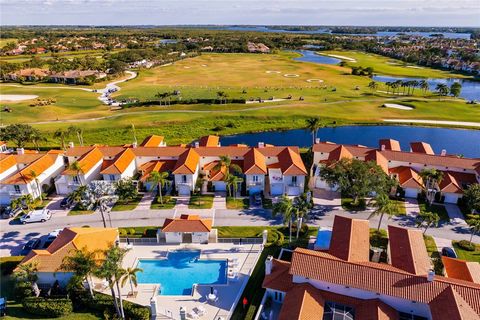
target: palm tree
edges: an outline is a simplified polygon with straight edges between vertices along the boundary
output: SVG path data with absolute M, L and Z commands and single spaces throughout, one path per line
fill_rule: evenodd
M 143 269 L 139 268 L 130 268 L 130 267 L 126 269 L 124 274 L 121 280 L 121 285 L 122 287 L 125 286 L 126 281 L 128 280 L 130 284 L 131 289 L 131 293 L 133 296 L 134 292 L 134 287 L 133 289 L 134 284 L 136 288 L 137 284 L 137 272 L 143 272 Z
M 238 191 L 238 185 L 243 182 L 243 179 L 234 175 L 228 175 L 226 181 L 225 180 L 226 183 L 229 195 L 233 195 L 233 196 L 236 200 L 236 195 Z M 229 192 L 232 191 L 231 193 Z
M 422 176 L 424 191 L 425 191 L 427 200 L 430 206 L 432 204 L 435 198 L 438 188 L 438 186 L 441 182 L 443 178 L 443 172 L 438 170 L 434 168 L 430 169 L 423 169 L 420 173 L 421 178 Z
M 164 92 L 162 93 L 159 92 L 155 94 L 155 97 L 159 99 L 159 103 L 160 107 L 162 105 L 162 101 L 166 98 L 167 94 L 167 93 Z
M 312 136 L 312 145 L 315 144 L 317 136 L 318 129 L 319 129 L 323 126 L 319 117 L 313 117 L 311 118 L 306 119 L 306 129 L 307 129 L 311 132 Z
M 84 174 L 84 171 L 82 165 L 77 161 L 76 161 L 72 163 L 68 166 L 68 169 L 75 172 L 77 176 L 81 186 L 83 186 L 83 182 L 81 177 L 80 174 Z
M 36 262 L 30 263 L 25 263 L 18 265 L 18 269 L 13 273 L 13 276 L 17 283 L 18 282 L 25 282 L 29 283 L 36 296 L 40 295 L 40 291 L 36 282 L 38 279 L 38 274 L 37 276 L 38 268 L 38 263 Z
M 160 199 L 160 203 L 163 204 L 163 200 L 162 191 L 163 188 L 171 182 L 168 180 L 169 174 L 166 172 L 151 171 L 149 178 L 146 180 L 153 183 L 152 188 L 151 186 L 151 190 L 152 192 L 155 187 L 158 187 L 158 190 Z
M 88 251 L 85 247 L 79 250 L 74 250 L 64 257 L 60 266 L 58 270 L 64 271 L 73 272 L 77 278 L 83 280 L 87 281 L 92 298 L 94 297 L 92 280 L 91 276 L 94 272 L 98 266 L 96 257 L 97 257 L 98 252 L 92 251 Z
M 480 218 L 476 217 L 478 218 L 473 218 L 466 221 L 470 228 L 471 232 L 470 238 L 469 242 L 472 243 L 473 236 L 479 232 L 480 232 Z
M 218 91 L 217 93 L 217 97 L 220 101 L 220 104 L 222 104 L 225 99 L 225 103 L 226 103 L 226 99 L 228 95 L 223 91 Z
M 41 201 L 43 201 L 42 193 L 39 182 L 38 175 L 35 171 L 36 170 L 31 170 L 29 174 L 30 178 L 34 180 L 35 182 L 36 188 L 39 195 L 40 202 Z
M 285 196 L 282 196 L 282 197 L 279 202 L 274 205 L 273 208 L 272 214 L 274 217 L 279 214 L 283 215 L 282 216 L 283 223 L 288 223 L 289 231 L 289 242 L 291 242 L 292 232 L 292 221 L 294 217 L 295 209 L 294 205 L 292 200 Z
M 60 141 L 62 149 L 66 150 L 66 140 L 70 135 L 71 132 L 68 130 L 58 129 L 54 132 L 53 137 L 53 138 L 61 140 Z
M 375 207 L 375 210 L 370 214 L 371 215 L 367 218 L 370 219 L 375 216 L 380 216 L 378 226 L 377 228 L 377 232 L 379 232 L 384 214 L 388 214 L 389 218 L 398 212 L 398 207 L 396 203 L 391 200 L 390 199 L 387 194 L 378 194 L 375 198 L 373 206 Z
M 308 213 L 310 208 L 310 204 L 307 201 L 306 197 L 296 197 L 294 200 L 294 205 L 295 209 L 294 212 L 296 213 L 297 219 L 297 231 L 296 238 L 298 239 L 299 235 L 303 222 L 304 217 L 309 214 Z
M 429 89 L 429 86 L 427 81 L 425 80 L 421 80 L 419 83 L 419 87 L 423 90 L 424 94 L 424 96 Z
M 68 197 L 71 201 L 76 203 L 80 202 L 83 198 L 83 196 L 87 190 L 87 186 L 83 186 L 83 185 L 72 191 L 68 196 Z
M 415 88 L 419 86 L 419 81 L 415 80 L 414 80 L 410 81 L 410 82 L 412 89 L 411 95 L 412 94 L 413 96 Z
M 76 134 L 78 141 L 80 146 L 83 146 L 84 142 L 83 141 L 83 128 L 81 128 L 74 126 L 70 126 L 68 129 L 69 132 L 73 134 Z
M 39 150 L 39 142 L 44 142 L 48 140 L 37 130 L 35 130 L 31 133 L 30 138 L 30 139 L 36 149 Z
M 133 141 L 136 145 L 137 143 L 136 131 L 135 126 L 132 122 L 131 127 L 131 128 L 133 136 Z
M 12 200 L 11 205 L 12 209 L 16 210 L 14 209 L 20 208 L 23 213 L 25 214 L 31 211 L 32 211 L 35 206 L 35 202 L 30 194 L 27 194 Z M 26 212 L 25 208 L 26 206 L 27 210 Z
M 448 95 L 449 91 L 448 85 L 440 83 L 436 85 L 436 91 L 437 91 L 439 95 L 444 96 Z
M 230 170 L 234 171 L 235 173 L 240 174 L 242 173 L 242 168 L 238 165 L 234 163 L 232 163 L 231 159 L 229 156 L 223 155 L 225 156 L 220 156 L 219 159 L 218 163 L 214 166 L 213 170 L 220 170 L 225 169 L 225 178 L 224 180 L 225 182 L 230 174 Z
M 390 82 L 386 82 L 385 85 L 387 88 L 387 94 L 391 93 L 390 92 L 391 87 L 392 89 L 392 83 Z
M 437 227 L 439 223 L 440 219 L 439 215 L 437 213 L 431 212 L 422 212 L 424 213 L 419 213 L 416 219 L 416 224 L 418 228 L 423 227 L 421 226 L 425 227 L 423 234 L 425 234 L 428 228 L 432 226 Z
M 372 92 L 376 90 L 377 90 L 378 86 L 377 82 L 373 81 L 371 81 L 368 85 L 368 89 L 369 87 L 372 91 Z

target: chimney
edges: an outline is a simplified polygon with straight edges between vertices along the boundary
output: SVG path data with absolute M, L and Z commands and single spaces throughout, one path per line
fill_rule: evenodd
M 17 148 L 16 150 L 18 155 L 23 155 L 25 152 L 24 148 Z
M 446 149 L 442 149 L 441 152 L 441 156 L 446 156 L 447 154 Z
M 320 138 L 316 138 L 315 141 L 316 144 L 320 143 Z
M 133 148 L 137 148 L 137 142 L 133 142 L 132 145 Z
M 427 281 L 429 282 L 433 282 L 434 280 L 435 273 L 434 270 L 429 270 L 427 277 Z
M 386 149 L 386 148 L 385 144 L 382 144 L 381 147 L 381 151 L 385 151 Z
M 270 275 L 272 271 L 273 256 L 270 255 L 266 258 L 265 263 L 265 275 Z
M 69 148 L 73 148 L 74 147 L 74 143 L 73 142 L 69 142 L 68 146 L 69 144 Z
M 265 146 L 264 142 L 258 142 L 258 148 L 264 148 Z
M 199 143 L 200 142 L 196 141 L 194 143 L 194 148 L 199 148 Z

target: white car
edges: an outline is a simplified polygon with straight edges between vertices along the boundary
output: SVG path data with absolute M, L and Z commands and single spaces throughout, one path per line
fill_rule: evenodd
M 47 237 L 47 241 L 53 240 L 57 238 L 59 234 L 64 230 L 62 229 L 57 229 L 49 233 Z
M 35 222 L 44 222 L 50 219 L 51 215 L 50 211 L 46 209 L 41 209 L 43 210 L 35 210 L 31 212 L 20 218 L 20 222 L 23 224 Z

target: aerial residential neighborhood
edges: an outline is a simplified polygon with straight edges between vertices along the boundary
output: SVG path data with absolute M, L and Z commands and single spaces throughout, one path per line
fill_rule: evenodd
M 480 2 L 467 0 L 319 1 L 132 1 L 1 0 L 0 9 L 0 319 L 131 320 L 480 320 Z

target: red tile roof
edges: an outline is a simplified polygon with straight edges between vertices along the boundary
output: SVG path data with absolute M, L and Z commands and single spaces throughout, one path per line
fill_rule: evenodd
M 150 175 L 150 173 L 154 171 L 159 172 L 171 172 L 176 164 L 176 160 L 168 160 L 162 161 L 158 160 L 155 160 L 142 164 L 139 171 L 143 174 L 142 175 L 140 179 L 142 181 L 147 181 Z
M 35 160 L 19 171 L 5 179 L 0 183 L 5 184 L 28 184 L 34 180 L 32 173 L 34 173 L 38 176 L 54 165 L 56 160 L 59 155 L 55 154 L 42 154 L 41 157 Z
M 410 145 L 412 152 L 421 153 L 432 155 L 434 155 L 434 152 L 430 144 L 423 142 L 411 142 Z
M 414 229 L 403 228 L 395 226 L 388 226 L 388 230 L 390 254 L 390 258 L 392 266 L 413 274 L 420 275 L 427 275 L 432 266 L 425 245 L 422 231 Z
M 202 137 L 199 140 L 199 145 L 205 147 L 218 147 L 219 145 L 220 138 L 217 136 L 213 135 L 210 135 Z
M 173 219 L 166 219 L 162 228 L 162 232 L 210 232 L 212 225 L 212 219 L 202 219 L 197 215 L 183 215 L 179 218 Z
M 195 173 L 196 170 L 199 162 L 199 156 L 197 152 L 192 148 L 189 148 L 180 155 L 174 168 L 173 173 L 176 174 L 191 174 Z
M 17 162 L 15 156 L 11 155 L 4 155 L 2 154 L 0 158 L 0 173 L 2 173 L 6 171 L 11 168 L 11 167 L 16 166 Z
M 423 187 L 423 181 L 420 175 L 414 170 L 409 167 L 403 166 L 393 168 L 389 169 L 389 173 L 396 176 L 400 186 L 403 188 L 407 188 L 422 189 Z
M 114 159 L 110 165 L 101 171 L 101 174 L 116 174 L 116 175 L 124 173 L 125 171 L 135 159 L 135 154 L 130 150 L 132 149 L 126 149 L 121 153 Z
M 278 154 L 278 158 L 281 168 L 283 175 L 291 176 L 292 175 L 306 175 L 307 171 L 301 158 L 300 154 L 289 147 L 287 147 Z
M 379 148 L 381 151 L 382 147 L 383 145 L 386 151 L 387 150 L 401 151 L 401 149 L 399 141 L 392 139 L 380 139 L 379 142 Z
M 265 160 L 265 158 L 260 152 L 257 148 L 252 148 L 245 154 L 244 161 L 244 173 L 248 175 L 252 175 L 257 174 L 262 175 L 267 174 L 267 168 Z
M 296 285 L 286 294 L 279 315 L 278 320 L 292 320 L 296 319 L 301 320 L 307 320 L 322 319 L 324 311 L 324 307 L 325 301 L 322 296 L 320 291 L 308 284 L 299 284 L 301 285 Z
M 95 147 L 88 151 L 81 156 L 77 161 L 82 169 L 83 173 L 87 173 L 99 163 L 103 161 L 103 155 L 97 147 Z M 78 174 L 75 170 L 67 169 L 61 174 L 66 175 L 76 175 Z
M 439 186 L 441 192 L 448 193 L 457 193 L 462 194 L 464 189 L 468 185 L 477 183 L 476 175 L 467 173 L 450 171 L 443 171 L 443 178 Z
M 164 140 L 164 136 L 152 135 L 147 137 L 146 137 L 140 145 L 140 146 L 145 147 L 159 147 L 162 143 Z
M 348 261 L 369 261 L 369 252 L 370 248 L 369 237 L 369 222 L 366 220 L 354 219 L 341 216 L 335 215 L 330 244 L 329 253 L 340 259 Z
M 480 283 L 480 262 L 470 262 L 458 259 L 451 258 L 442 256 L 442 261 L 445 268 L 446 276 L 450 278 L 461 279 L 459 280 L 469 281 L 477 283 Z
M 292 276 L 289 272 L 292 263 L 286 261 L 274 259 L 272 261 L 272 270 L 270 274 L 265 276 L 264 281 L 263 279 L 262 287 L 284 292 L 288 291 L 293 287 Z

